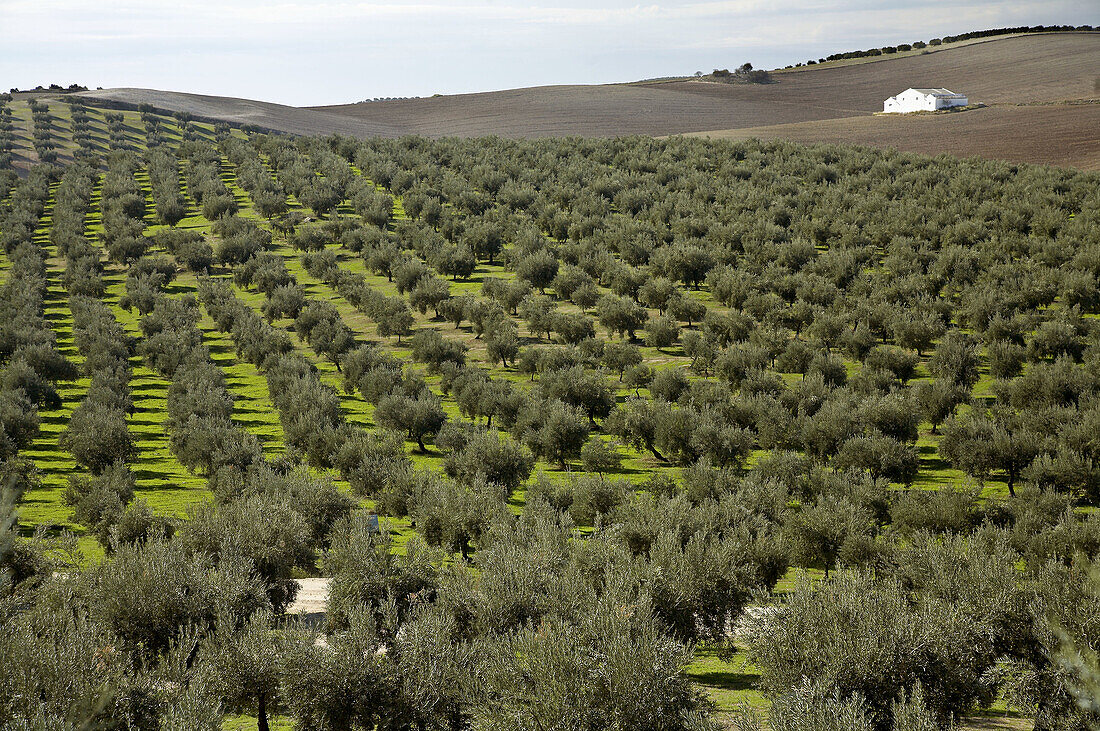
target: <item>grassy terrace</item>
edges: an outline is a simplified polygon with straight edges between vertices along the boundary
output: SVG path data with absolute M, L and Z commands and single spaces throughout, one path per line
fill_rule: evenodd
M 49 410 L 40 408 L 40 432 L 31 447 L 23 452 L 24 456 L 33 461 L 40 472 L 41 487 L 24 496 L 20 517 L 22 527 L 52 524 L 82 533 L 84 528 L 69 523 L 68 517 L 71 510 L 64 504 L 63 495 L 70 475 L 80 470 L 70 455 L 59 446 L 58 440 L 68 423 L 71 413 L 84 397 L 90 382 L 90 378 L 84 377 L 74 382 L 59 384 L 58 393 L 61 398 L 60 408 Z M 78 365 L 83 360 L 73 343 L 72 318 L 62 280 L 64 261 L 57 256 L 49 240 L 51 214 L 54 202 L 51 197 L 35 236 L 35 242 L 47 253 L 47 277 L 48 287 L 44 302 L 45 316 L 56 335 L 58 351 Z M 82 547 L 93 551 L 99 547 L 92 539 L 82 541 Z
M 243 425 L 255 432 L 271 455 L 284 449 L 273 415 L 268 422 L 261 415 L 269 411 L 258 397 L 262 379 L 250 364 L 238 363 L 223 346 L 229 344 L 204 317 L 202 325 L 215 359 L 226 367 L 231 389 L 238 396 Z M 276 235 L 273 250 L 284 258 L 287 267 L 308 296 L 332 301 L 361 342 L 376 342 L 399 357 L 409 358 L 409 349 L 393 342 L 379 342 L 372 322 L 324 283 L 307 274 L 296 252 Z M 938 439 L 925 423 L 918 444 L 922 465 L 914 486 L 930 489 L 943 486 L 968 487 L 968 481 L 962 473 L 946 465 L 937 453 Z M 470 348 L 468 360 L 488 369 L 493 377 L 524 384 L 530 379 L 511 368 L 492 366 L 486 361 L 483 341 L 476 338 L 467 325 L 459 329 L 415 312 L 416 326 L 437 328 L 447 337 L 461 340 Z M 488 276 L 509 280 L 515 275 L 502 267 L 480 263 L 470 279 L 451 283 L 452 294 L 479 294 L 482 281 Z M 333 245 L 340 267 L 363 274 L 372 286 L 388 295 L 397 295 L 396 287 L 384 278 L 368 271 L 360 258 Z M 641 480 L 648 471 L 673 469 L 624 445 L 623 473 L 628 479 Z M 644 361 L 655 368 L 686 368 L 688 361 L 679 345 L 662 351 L 642 346 Z M 230 162 L 223 161 L 224 181 L 237 200 L 241 216 L 266 224 L 254 211 L 250 197 L 236 183 Z M 72 151 L 70 115 L 67 104 L 53 103 L 49 106 L 56 119 L 55 132 L 63 151 Z M 314 355 L 293 333 L 290 321 L 276 323 L 291 332 L 300 349 L 320 370 L 323 382 L 341 390 L 335 366 Z M 370 427 L 370 405 L 342 393 L 342 403 L 348 421 Z M 127 141 L 138 151 L 144 147 L 143 126 L 138 112 L 123 112 L 128 132 Z M 182 132 L 173 118 L 161 116 L 162 134 L 173 146 L 182 140 Z M 194 229 L 211 236 L 211 224 L 192 207 L 191 214 L 179 226 Z M 30 116 L 25 102 L 12 103 L 18 123 L 30 127 Z M 193 291 L 193 276 L 182 274 L 169 293 Z M 697 297 L 711 309 L 724 310 L 706 290 L 688 293 Z M 527 331 L 523 321 L 515 320 L 521 337 L 528 343 L 545 342 Z M 260 294 L 237 290 L 242 299 L 257 308 L 263 300 Z M 984 486 L 984 494 L 991 497 L 1006 492 L 995 479 Z M 554 466 L 541 464 L 537 468 L 556 478 L 564 474 Z M 153 222 L 150 196 L 147 234 L 153 235 L 159 227 Z M 452 398 L 443 398 L 448 414 L 458 415 L 457 406 Z M 415 461 L 430 463 L 439 462 L 436 456 L 413 454 Z M 338 210 L 339 216 L 355 215 L 345 201 Z M 92 119 L 102 125 L 103 112 L 90 107 Z M 985 376 L 975 390 L 979 396 L 992 380 Z M 633 393 L 629 389 L 620 388 L 617 397 L 620 402 Z M 395 198 L 396 218 L 404 217 L 399 196 Z M 929 377 L 921 364 L 914 382 Z M 208 134 L 213 131 L 210 125 L 196 124 L 197 129 Z M 566 302 L 559 308 L 566 312 L 579 310 Z M 96 139 L 107 149 L 106 131 Z M 301 208 L 291 195 L 288 202 L 292 209 Z M 859 365 L 848 361 L 849 371 L 855 372 Z M 795 381 L 799 376 L 787 373 L 784 380 Z M 116 285 L 125 278 L 119 273 Z M 428 378 L 437 385 L 438 379 Z
M 131 360 L 132 373 L 131 388 L 135 409 L 128 422 L 135 439 L 135 456 L 131 464 L 137 487 L 137 496 L 145 500 L 157 514 L 183 518 L 189 504 L 210 499 L 204 479 L 185 470 L 170 452 L 166 424 L 166 398 L 169 382 L 147 367 L 137 354 Z M 70 476 L 83 471 L 58 443 L 71 414 L 86 393 L 90 380 L 86 375 L 71 384 L 60 383 L 61 409 L 40 411 L 41 434 L 23 455 L 34 461 L 40 473 L 41 487 L 24 496 L 20 511 L 20 528 L 26 533 L 43 524 L 78 534 L 80 547 L 90 559 L 103 554 L 96 540 L 84 535 L 84 527 L 71 522 L 71 509 L 63 500 Z M 48 288 L 45 314 L 55 332 L 60 352 L 78 365 L 84 361 L 73 344 L 72 318 L 62 280 L 65 262 L 52 247 L 49 240 L 50 212 L 48 207 L 35 238 L 48 254 Z M 129 336 L 141 338 L 138 314 L 121 308 L 119 301 L 125 293 L 125 270 L 104 260 L 105 300 Z M 237 404 L 242 417 L 253 421 L 266 450 L 281 450 L 281 433 L 264 424 L 270 409 L 246 399 Z M 71 125 L 68 104 L 49 104 L 54 120 L 53 129 L 63 161 L 76 147 L 71 141 Z M 98 186 L 93 194 L 86 234 L 94 242 L 102 229 Z M 145 143 L 138 113 L 126 112 L 127 142 L 137 149 Z M 101 110 L 88 108 L 97 132 L 93 136 L 101 153 L 109 150 Z M 226 374 L 231 382 L 247 383 L 248 370 L 232 363 L 233 371 Z M 29 130 L 30 114 L 26 104 L 12 104 L 17 122 L 21 119 Z M 168 118 L 163 118 L 168 139 L 180 140 L 180 132 L 169 133 Z M 24 154 L 33 157 L 28 134 L 21 139 L 28 142 Z M 5 258 L 0 269 L 2 279 L 10 265 Z M 142 172 L 138 182 L 148 183 Z

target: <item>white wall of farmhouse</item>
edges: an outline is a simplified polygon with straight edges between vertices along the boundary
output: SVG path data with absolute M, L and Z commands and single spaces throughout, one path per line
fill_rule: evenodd
M 955 93 L 945 89 L 921 89 L 911 88 L 895 96 L 885 100 L 883 111 L 887 113 L 906 113 L 920 111 L 933 111 L 952 107 L 965 106 L 969 103 L 968 98 L 964 95 Z

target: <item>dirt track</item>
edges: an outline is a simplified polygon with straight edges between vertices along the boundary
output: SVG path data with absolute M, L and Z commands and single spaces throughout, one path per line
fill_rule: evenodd
M 306 615 L 323 615 L 327 607 L 330 578 L 306 578 L 296 580 L 298 587 L 298 592 L 295 599 L 287 609 L 287 614 Z

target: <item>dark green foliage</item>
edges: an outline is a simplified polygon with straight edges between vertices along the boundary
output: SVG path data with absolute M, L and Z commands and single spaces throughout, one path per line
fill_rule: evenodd
M 593 421 L 607 417 L 614 406 L 614 397 L 607 381 L 600 373 L 585 369 L 579 366 L 544 372 L 539 382 L 540 389 L 547 398 L 557 400 L 580 409 Z
M 270 614 L 258 613 L 251 617 L 239 632 L 234 633 L 222 628 L 222 632 L 216 639 L 216 647 L 210 660 L 211 674 L 215 681 L 218 695 L 229 708 L 256 713 L 259 729 L 266 731 L 268 727 L 268 714 L 284 710 L 279 685 L 279 665 L 288 652 L 289 638 L 276 630 Z
M 764 688 L 778 697 L 795 690 L 807 677 L 826 693 L 839 693 L 839 700 L 852 700 L 857 694 L 864 700 L 871 728 L 889 728 L 892 704 L 905 692 L 912 693 L 919 682 L 935 716 L 943 718 L 966 709 L 983 694 L 982 676 L 992 665 L 994 655 L 973 618 L 952 610 L 946 599 L 928 597 L 918 606 L 910 605 L 901 586 L 889 581 L 876 582 L 859 574 L 841 575 L 815 588 L 802 584 L 779 612 L 759 618 L 753 637 L 753 654 L 761 670 Z M 860 637 L 858 644 L 847 642 L 846 637 Z
M 502 520 L 508 515 L 505 503 L 507 490 L 480 477 L 469 486 L 429 477 L 420 481 L 410 511 L 410 516 L 419 527 L 424 538 L 430 545 L 444 548 L 449 553 L 458 552 L 464 558 L 468 558 L 476 545 L 480 544 L 494 522 Z
M 426 388 L 418 394 L 411 396 L 397 394 L 384 397 L 379 402 L 375 412 L 375 419 L 382 427 L 405 433 L 409 439 L 415 441 L 421 453 L 426 451 L 424 440 L 436 434 L 446 421 L 447 417 L 437 397 Z
M 945 427 L 941 447 L 942 452 L 951 462 L 971 475 L 980 479 L 986 479 L 993 470 L 1003 471 L 1010 493 L 1023 472 L 1042 451 L 1040 435 L 1022 423 L 1000 423 L 983 415 L 973 413 L 961 418 L 953 418 Z
M 138 655 L 153 657 L 194 626 L 211 626 L 222 613 L 227 622 L 242 621 L 258 610 L 270 607 L 261 581 L 252 574 L 251 565 L 241 560 L 227 560 L 214 567 L 210 558 L 204 555 L 190 555 L 178 544 L 153 542 L 132 546 L 120 546 L 112 560 L 99 565 L 82 577 L 81 589 L 88 598 L 92 616 L 121 640 L 125 649 Z
M 92 404 L 83 404 L 73 412 L 68 426 L 61 439 L 61 446 L 72 453 L 77 462 L 98 473 L 115 462 L 128 460 L 133 452 L 134 444 L 128 430 L 125 414 L 118 410 Z
M 618 374 L 620 382 L 622 381 L 627 370 L 639 365 L 642 361 L 642 357 L 639 347 L 627 343 L 610 342 L 605 346 L 601 362 L 612 371 Z
M 632 341 L 637 331 L 643 327 L 648 319 L 648 315 L 644 309 L 635 302 L 625 297 L 617 297 L 613 295 L 605 295 L 597 302 L 596 309 L 598 318 L 601 325 L 606 328 L 609 334 L 614 333 L 620 336 L 628 335 Z
M 955 383 L 967 389 L 971 388 L 978 379 L 979 358 L 976 345 L 969 337 L 953 332 L 940 341 L 928 364 L 929 370 L 938 377 Z
M 785 527 L 787 541 L 793 558 L 803 566 L 824 568 L 826 577 L 839 564 L 860 564 L 865 557 L 876 532 L 875 516 L 869 510 L 844 496 L 827 494 L 818 496 L 814 502 L 804 502 L 787 523 Z
M 563 467 L 567 459 L 579 455 L 580 451 L 587 439 L 590 431 L 589 421 L 578 408 L 566 404 L 555 398 L 546 401 L 536 400 L 531 402 L 521 411 L 515 425 L 513 432 L 537 456 L 554 461 Z
M 158 232 L 155 238 L 158 244 L 168 250 L 184 266 L 195 273 L 205 273 L 214 261 L 214 254 L 212 246 L 198 233 L 180 229 L 171 229 Z
M 610 596 L 585 612 L 576 625 L 553 617 L 541 632 L 534 628 L 524 628 L 495 647 L 486 661 L 485 693 L 497 702 L 477 708 L 476 723 L 499 729 L 523 729 L 561 723 L 580 728 L 597 726 L 610 729 L 689 729 L 699 722 L 691 712 L 704 704 L 695 691 L 676 670 L 687 657 L 686 648 L 662 634 L 648 603 L 641 602 L 624 611 Z
M 581 450 L 581 464 L 587 472 L 594 472 L 602 474 L 615 471 L 621 466 L 622 456 L 614 444 L 610 444 L 600 439 L 589 439 Z
M 445 462 L 445 468 L 448 474 L 464 485 L 471 486 L 480 478 L 491 484 L 502 487 L 509 494 L 530 476 L 534 461 L 530 452 L 522 446 L 498 433 L 480 432 L 465 440 L 461 446 L 451 451 Z
M 305 340 L 316 353 L 326 357 L 339 366 L 340 358 L 355 346 L 355 335 L 343 321 L 335 306 L 324 300 L 310 300 L 301 310 L 294 322 L 295 331 Z
M 658 317 L 648 322 L 646 326 L 646 345 L 662 350 L 676 343 L 679 338 L 680 332 L 679 324 L 667 317 Z
M 327 621 L 331 627 L 348 627 L 358 612 L 365 610 L 380 619 L 387 610 L 387 604 L 393 602 L 400 617 L 408 612 L 419 602 L 430 602 L 436 586 L 438 569 L 433 562 L 438 558 L 422 541 L 414 539 L 403 554 L 393 553 L 391 537 L 385 532 L 373 532 L 366 516 L 360 516 L 340 526 L 334 535 L 331 547 L 324 555 L 325 573 L 333 578 L 330 585 Z
M 73 476 L 65 495 L 66 502 L 74 507 L 74 519 L 92 530 L 102 545 L 108 546 L 112 527 L 119 522 L 127 504 L 133 499 L 135 485 L 133 476 L 121 460 L 103 470 L 99 475 L 91 477 Z
M 254 494 L 221 505 L 216 509 L 210 504 L 204 504 L 192 510 L 184 527 L 180 532 L 178 542 L 191 554 L 205 556 L 219 564 L 242 560 L 246 561 L 266 587 L 267 595 L 275 611 L 282 612 L 296 594 L 297 587 L 291 579 L 294 569 L 310 568 L 314 562 L 310 527 L 286 496 Z
M 890 436 L 876 434 L 865 437 L 855 437 L 844 442 L 835 458 L 835 465 L 841 469 L 851 469 L 866 470 L 873 479 L 884 478 L 893 482 L 910 483 L 915 477 L 919 468 L 919 458 L 915 449 Z
M 358 494 L 369 496 L 378 495 L 389 482 L 404 475 L 409 470 L 409 462 L 401 435 L 390 431 L 381 431 L 377 433 L 357 433 L 347 438 L 333 458 L 333 463 L 343 477 Z
M 544 250 L 529 255 L 518 261 L 516 265 L 516 272 L 519 277 L 542 292 L 555 281 L 559 266 L 558 261 L 550 251 Z
M 424 329 L 417 332 L 411 342 L 413 357 L 417 360 L 428 364 L 430 372 L 438 372 L 446 363 L 461 367 L 465 364 L 467 348 L 463 343 L 445 338 L 438 331 L 429 329 Z

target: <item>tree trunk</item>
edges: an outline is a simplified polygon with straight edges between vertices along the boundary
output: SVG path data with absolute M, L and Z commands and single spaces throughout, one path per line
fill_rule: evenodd
M 266 693 L 260 692 L 258 695 L 258 706 L 257 710 L 258 726 L 258 731 L 269 731 L 266 706 Z

